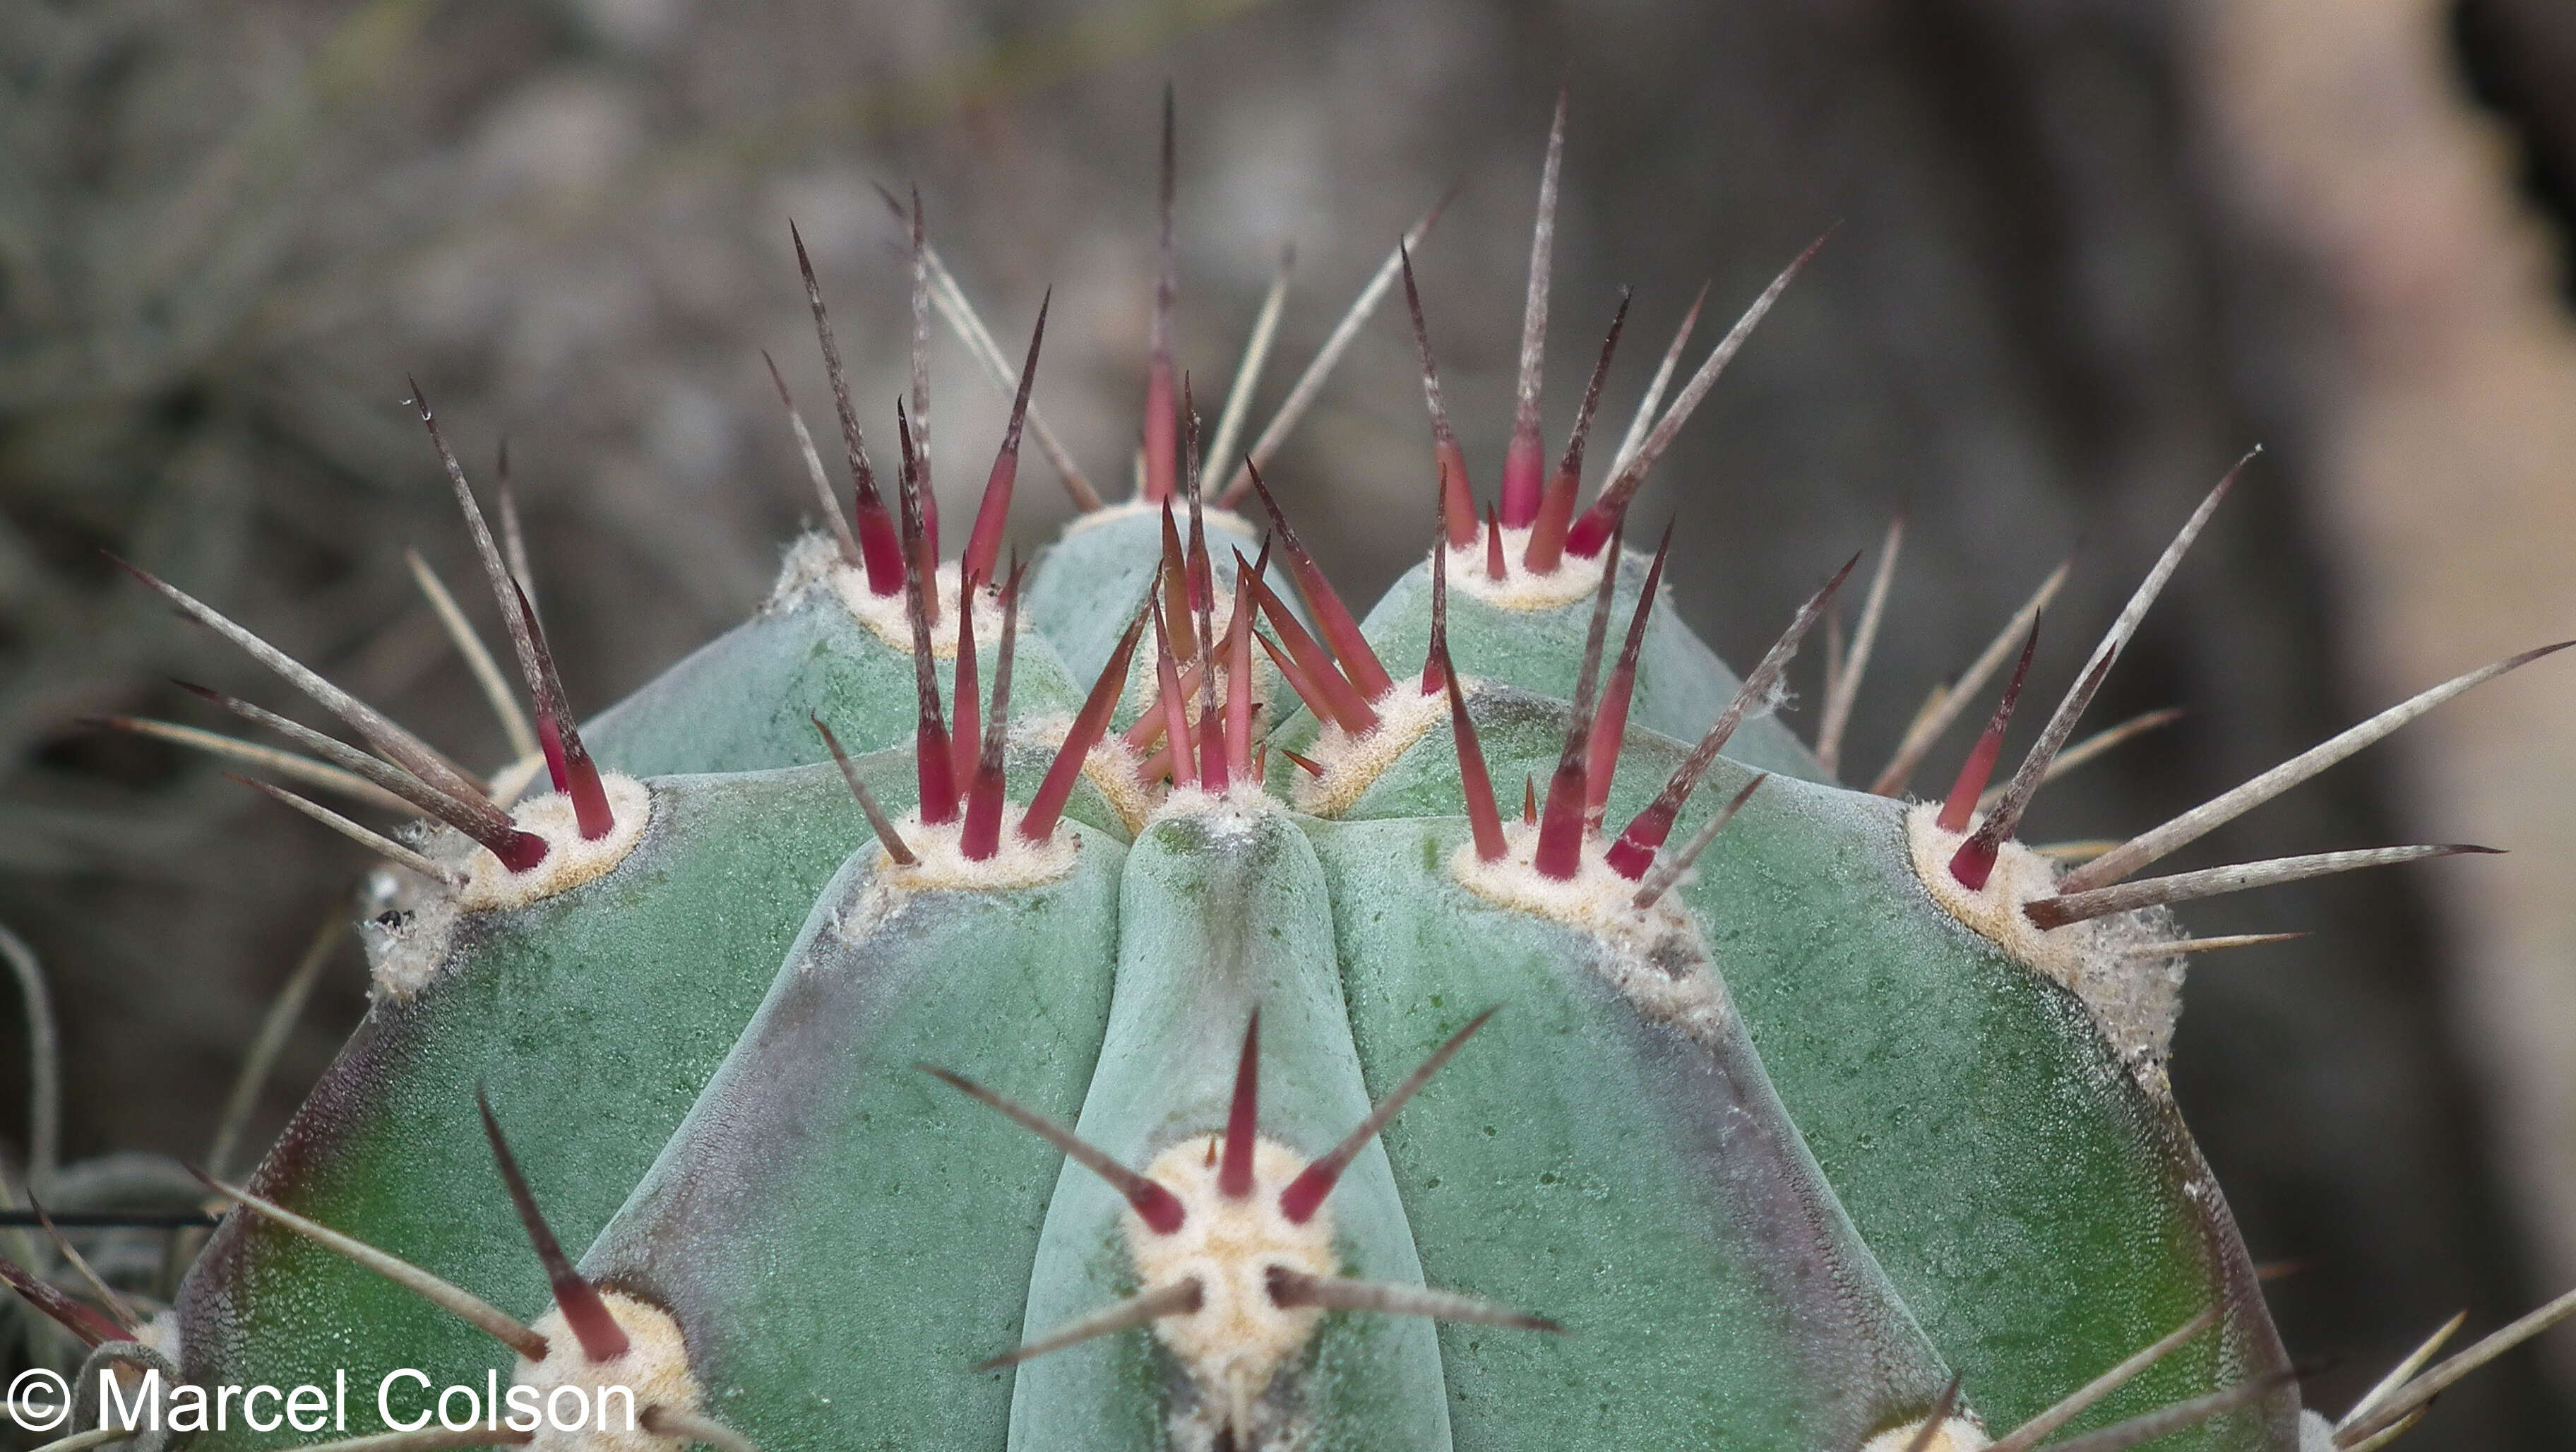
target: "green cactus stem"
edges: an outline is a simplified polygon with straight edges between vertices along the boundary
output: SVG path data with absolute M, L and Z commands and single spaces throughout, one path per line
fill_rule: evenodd
M 813 269 L 797 243 L 850 473 L 843 496 L 779 384 L 830 529 L 797 543 L 761 611 L 584 726 L 573 720 L 526 588 L 423 404 L 530 695 L 527 761 L 474 775 L 171 584 L 145 582 L 328 706 L 364 747 L 214 697 L 298 746 L 296 779 L 419 819 L 392 838 L 308 804 L 382 853 L 394 910 L 368 925 L 373 1006 L 157 1322 L 139 1327 L 10 1267 L 13 1282 L 108 1361 L 168 1357 L 192 1389 L 419 1373 L 523 1401 L 633 1402 L 634 1430 L 481 1423 L 399 1445 L 533 1444 L 575 1452 L 1304 1448 L 1953 1452 L 2150 1445 L 2165 1452 L 2361 1452 L 2412 1425 L 2441 1386 L 2576 1307 L 2572 1296 L 2438 1366 L 2432 1346 L 2336 1423 L 2304 1407 L 2226 1201 L 2174 1108 L 2165 1063 L 2189 954 L 2250 939 L 2188 939 L 2170 905 L 2221 890 L 2471 848 L 2379 848 L 2139 879 L 2140 868 L 2539 650 L 2436 686 L 2208 805 L 2069 868 L 2013 839 L 2105 674 L 2229 488 L 2222 481 L 2158 560 L 2002 787 L 1992 783 L 2055 575 L 1865 791 L 1842 784 L 1842 731 L 1896 567 L 1892 531 L 1812 750 L 1780 715 L 1794 658 L 1861 557 L 1825 582 L 1739 678 L 1669 608 L 1670 547 L 1627 549 L 1635 491 L 1806 259 L 1793 261 L 1673 392 L 1696 301 L 1618 450 L 1586 449 L 1626 298 L 1553 471 L 1538 421 L 1563 103 L 1546 148 L 1516 399 L 1497 505 L 1483 516 L 1441 394 L 1407 235 L 1247 454 L 1203 465 L 1190 389 L 1173 358 L 1172 156 L 1167 99 L 1160 256 L 1135 498 L 1088 509 L 1024 569 L 1001 556 L 1038 363 L 1046 303 L 1015 377 L 905 204 L 916 326 L 890 486 L 870 463 Z M 1293 529 L 1270 455 L 1398 274 L 1405 282 L 1432 430 L 1431 552 L 1371 609 L 1353 610 Z M 1016 397 L 959 558 L 941 562 L 924 347 L 936 309 Z M 2000 704 L 1941 802 L 1901 797 L 1933 741 L 2020 647 Z M 232 1420 L 194 1434 L 206 1452 L 298 1446 L 303 1434 Z M 1260 374 L 1275 304 L 1240 375 Z

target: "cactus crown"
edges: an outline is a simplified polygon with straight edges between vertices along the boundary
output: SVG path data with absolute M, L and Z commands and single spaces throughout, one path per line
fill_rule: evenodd
M 1814 248 L 1791 262 L 1681 383 L 1695 300 L 1615 451 L 1588 447 L 1629 304 L 1619 299 L 1565 446 L 1551 466 L 1538 411 L 1564 102 L 1545 147 L 1513 420 L 1494 503 L 1482 509 L 1446 411 L 1412 256 L 1439 210 L 1407 233 L 1248 451 L 1241 386 L 1207 442 L 1174 351 L 1173 139 L 1166 96 L 1160 253 L 1135 496 L 1109 505 L 1053 438 L 1034 393 L 1048 303 L 1015 369 L 929 243 L 920 199 L 887 199 L 910 233 L 913 371 L 887 482 L 870 459 L 813 266 L 794 239 L 846 455 L 846 503 L 772 365 L 828 533 L 799 542 L 761 612 L 593 721 L 576 724 L 548 648 L 505 492 L 498 539 L 427 401 L 412 395 L 465 518 L 533 708 L 523 719 L 451 600 L 445 607 L 526 758 L 489 778 L 470 772 L 169 582 L 136 577 L 332 710 L 364 748 L 206 692 L 309 753 L 301 778 L 412 822 L 390 838 L 276 785 L 254 783 L 383 855 L 391 908 L 367 925 L 377 991 L 369 1017 L 248 1185 L 171 1306 L 148 1324 L 6 1269 L 105 1364 L 162 1365 L 190 1389 L 394 1375 L 492 1392 L 478 1415 L 399 1446 L 1133 1448 L 1717 1446 L 1784 1449 L 2375 1448 L 2445 1386 L 2573 1301 L 2427 1371 L 2430 1349 L 2334 1424 L 2302 1407 L 2241 1240 L 2166 1091 L 2164 1063 L 2188 955 L 2249 940 L 2184 938 L 2167 905 L 2262 883 L 2481 848 L 2405 846 L 2138 878 L 2157 859 L 2539 650 L 2437 686 L 2186 815 L 2081 861 L 2016 842 L 2021 813 L 2050 776 L 2149 722 L 2069 746 L 2094 692 L 2238 474 L 2222 479 L 2153 566 L 2008 779 L 1993 782 L 2061 567 L 1919 720 L 1867 791 L 1841 785 L 1841 738 L 1893 580 L 1903 524 L 1890 531 L 1809 747 L 1777 719 L 1791 662 L 1864 557 L 1828 578 L 1740 680 L 1665 607 L 1671 541 L 1628 549 L 1635 492 Z M 1422 369 L 1434 459 L 1430 554 L 1365 617 L 1347 607 L 1293 527 L 1263 469 L 1358 329 L 1400 278 Z M 963 550 L 943 561 L 925 355 L 935 311 L 1013 399 Z M 1029 565 L 1001 553 L 1027 437 L 1085 512 Z M 1917 770 L 2011 660 L 1998 705 L 1940 801 L 1904 799 Z M 203 1414 L 199 1445 L 287 1446 L 293 1433 Z M 521 1392 L 601 1408 L 598 1425 L 520 1420 Z M 1277 290 L 1242 371 L 1261 371 Z

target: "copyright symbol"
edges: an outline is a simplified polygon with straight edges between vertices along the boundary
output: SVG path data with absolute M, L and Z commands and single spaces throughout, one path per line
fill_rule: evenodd
M 69 1418 L 72 1408 L 71 1388 L 60 1374 L 46 1368 L 32 1368 L 19 1373 L 8 1385 L 7 1396 L 11 1416 L 22 1429 L 33 1432 L 45 1432 L 60 1426 Z M 46 1395 L 46 1400 L 37 1400 L 38 1395 Z

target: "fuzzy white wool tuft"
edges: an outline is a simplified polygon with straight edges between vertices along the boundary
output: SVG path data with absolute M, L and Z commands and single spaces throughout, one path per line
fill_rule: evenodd
M 541 1415 L 547 1395 L 564 1386 L 581 1389 L 592 1416 L 582 1432 L 559 1430 L 546 1418 L 527 1445 L 538 1452 L 674 1452 L 684 1441 L 651 1433 L 642 1426 L 647 1408 L 658 1406 L 681 1412 L 697 1412 L 701 1398 L 679 1326 L 666 1311 L 613 1290 L 602 1290 L 601 1299 L 630 1340 L 628 1352 L 612 1361 L 590 1363 L 558 1308 L 549 1307 L 532 1325 L 549 1342 L 547 1355 L 539 1361 L 519 1360 L 513 1384 L 538 1390 Z M 632 1395 L 636 1426 L 627 1431 L 625 1395 L 608 1395 L 607 1431 L 598 1430 L 602 1397 L 612 1388 L 626 1388 Z M 561 1403 L 567 1421 L 572 1403 L 568 1397 Z
M 580 836 L 571 798 L 555 792 L 523 802 L 512 815 L 519 828 L 545 838 L 549 849 L 545 859 L 525 873 L 509 872 L 491 853 L 469 844 L 456 865 L 468 872 L 466 883 L 458 894 L 458 906 L 468 911 L 521 906 L 568 890 L 599 877 L 624 860 L 644 834 L 651 814 L 651 795 L 646 785 L 624 774 L 605 773 L 601 782 L 614 820 L 610 832 L 594 842 Z
M 1182 1226 L 1169 1236 L 1154 1232 L 1132 1208 L 1123 1215 L 1126 1242 L 1144 1294 L 1196 1280 L 1202 1297 L 1198 1311 L 1159 1317 L 1153 1332 L 1194 1381 L 1202 1404 L 1242 1435 L 1253 1433 L 1254 1408 L 1281 1369 L 1300 1353 L 1323 1319 L 1323 1312 L 1312 1307 L 1281 1308 L 1270 1298 L 1266 1276 L 1273 1265 L 1320 1278 L 1338 1274 L 1329 1203 L 1300 1226 L 1279 1210 L 1279 1194 L 1308 1163 L 1301 1155 L 1266 1138 L 1256 1141 L 1252 1191 L 1241 1199 L 1225 1197 L 1217 1188 L 1222 1136 L 1205 1134 L 1172 1146 L 1156 1158 L 1146 1173 L 1180 1198 L 1185 1212 Z
M 1603 570 L 1613 561 L 1609 550 L 1588 558 L 1565 552 L 1556 570 L 1542 574 L 1531 571 L 1523 564 L 1533 530 L 1525 527 L 1501 529 L 1506 578 L 1496 581 L 1487 572 L 1486 536 L 1481 525 L 1477 537 L 1464 548 L 1449 548 L 1445 572 L 1452 588 L 1503 610 L 1532 611 L 1553 609 L 1590 598 L 1596 593 Z
M 2185 967 L 2182 955 L 2153 953 L 2154 945 L 2176 939 L 2171 915 L 2160 910 L 2110 915 L 2049 930 L 2039 929 L 2022 911 L 2029 903 L 2056 895 L 2057 869 L 2047 858 L 2015 841 L 2004 842 L 1985 888 L 1971 892 L 1951 875 L 1948 862 L 1978 824 L 1973 820 L 1967 833 L 1950 833 L 1939 828 L 1939 803 L 1920 803 L 1906 812 L 1905 828 L 1912 866 L 1929 895 L 1949 914 L 2020 961 L 2072 991 L 2086 1004 L 2105 1036 L 2143 1086 L 2160 1095 L 2166 1092 L 2164 1066 L 2179 1011 Z
M 1540 829 L 1525 822 L 1505 824 L 1506 855 L 1489 863 L 1478 858 L 1472 841 L 1461 844 L 1451 857 L 1451 872 L 1465 888 L 1500 906 L 1556 922 L 1592 936 L 1603 948 L 1591 966 L 1642 1011 L 1710 1044 L 1718 1041 L 1731 1013 L 1723 982 L 1715 971 L 1698 925 L 1670 890 L 1644 910 L 1633 905 L 1639 884 L 1610 869 L 1598 840 L 1585 842 L 1575 877 L 1560 881 L 1539 874 L 1531 863 Z
M 1355 736 L 1326 721 L 1307 754 L 1324 770 L 1320 776 L 1298 769 L 1291 787 L 1291 802 L 1300 812 L 1331 819 L 1349 810 L 1369 788 L 1436 723 L 1446 719 L 1449 710 L 1445 691 L 1423 694 L 1416 676 L 1399 677 L 1390 691 L 1371 703 L 1380 720 L 1374 730 Z
M 1979 1452 L 1993 1444 L 1982 1424 L 1972 1417 L 1953 1416 L 1944 1419 L 1929 1441 L 1923 1444 L 1923 1452 Z M 1862 1445 L 1860 1452 L 1907 1452 L 1915 1446 L 1924 1429 L 1924 1419 L 1918 1419 L 1875 1435 Z

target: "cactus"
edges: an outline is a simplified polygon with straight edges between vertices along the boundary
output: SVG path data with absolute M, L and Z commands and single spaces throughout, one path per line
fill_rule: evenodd
M 1827 580 L 1741 680 L 1665 608 L 1669 547 L 1629 549 L 1628 502 L 1801 262 L 1793 262 L 1664 404 L 1698 311 L 1685 319 L 1592 504 L 1580 505 L 1589 432 L 1627 311 L 1623 298 L 1560 459 L 1549 465 L 1537 413 L 1563 104 L 1546 149 L 1514 420 L 1496 504 L 1481 514 L 1441 396 L 1409 233 L 1239 468 L 1230 416 L 1202 464 L 1196 409 L 1173 358 L 1169 102 L 1161 260 L 1135 497 L 1106 507 L 1048 433 L 1033 397 L 1046 309 L 1015 371 L 938 260 L 911 201 L 914 372 L 889 488 L 868 453 L 814 272 L 797 245 L 851 475 L 845 503 L 779 383 L 831 531 L 799 541 L 761 612 L 584 726 L 573 721 L 524 580 L 416 388 L 534 704 L 529 757 L 488 780 L 467 771 L 171 583 L 135 575 L 339 715 L 367 749 L 206 692 L 310 753 L 301 776 L 419 819 L 395 841 L 264 782 L 261 787 L 381 852 L 392 908 L 365 925 L 375 990 L 369 1016 L 247 1185 L 168 1310 L 147 1323 L 9 1271 L 107 1366 L 166 1369 L 172 1422 L 210 1449 L 313 1441 L 208 1388 L 349 1381 L 351 1445 L 633 1448 L 1719 1448 L 1896 1452 L 1984 1448 L 2345 1449 L 2382 1446 L 2465 1372 L 2576 1307 L 2566 1299 L 2436 1366 L 2437 1339 L 2337 1422 L 2304 1408 L 2225 1202 L 2173 1107 L 2163 1068 L 2188 956 L 2245 940 L 2186 938 L 2167 905 L 2264 883 L 2480 848 L 2398 846 L 2140 879 L 2149 863 L 2539 650 L 2439 685 L 2181 818 L 2071 866 L 2013 839 L 2100 681 L 2236 475 L 2185 521 L 2007 781 L 1992 782 L 2057 572 L 1861 790 L 1839 781 L 1839 739 L 1895 569 L 1891 532 L 1810 750 L 1778 720 L 1787 666 L 1863 556 Z M 1298 536 L 1260 467 L 1356 329 L 1401 278 L 1423 374 L 1435 460 L 1430 554 L 1362 618 L 1349 611 Z M 942 312 L 1016 398 L 964 550 L 942 562 L 923 358 L 931 312 Z M 1028 566 L 1000 558 L 1024 432 L 1036 435 L 1086 512 Z M 1904 796 L 1927 751 L 2015 657 L 2000 703 L 1940 799 Z M 387 1442 L 369 1392 L 385 1384 L 395 1415 L 440 1414 Z

